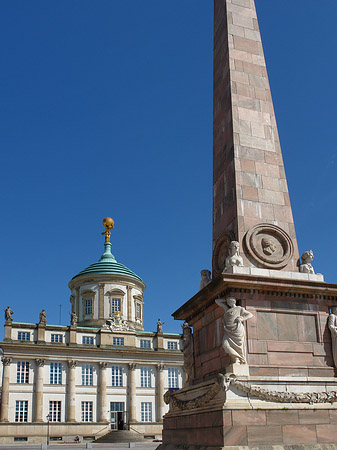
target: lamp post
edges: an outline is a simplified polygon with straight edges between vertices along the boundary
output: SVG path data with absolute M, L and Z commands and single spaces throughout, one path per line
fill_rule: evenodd
M 47 445 L 49 445 L 49 427 L 51 416 L 49 413 L 46 417 L 47 419 Z

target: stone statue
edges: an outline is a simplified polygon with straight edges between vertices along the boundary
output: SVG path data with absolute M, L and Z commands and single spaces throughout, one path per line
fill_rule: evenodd
M 314 269 L 311 263 L 313 261 L 314 255 L 312 250 L 311 250 L 304 252 L 301 257 L 302 263 L 300 266 L 300 272 L 302 273 L 315 274 Z
M 185 382 L 187 384 L 191 383 L 194 378 L 194 355 L 193 336 L 191 327 L 189 327 L 187 322 L 185 321 L 182 326 L 183 334 L 183 348 L 184 362 L 183 367 L 186 375 Z
M 14 313 L 9 306 L 4 310 L 5 314 L 5 320 L 8 324 L 9 321 L 11 323 L 13 321 L 12 314 L 14 314 Z
M 165 322 L 161 322 L 160 318 L 158 318 L 157 325 L 157 333 L 162 333 L 162 327 L 164 323 Z
M 47 316 L 47 315 L 44 309 L 40 312 L 39 320 L 39 324 L 41 324 L 45 325 L 47 322 L 46 318 Z
M 328 327 L 330 331 L 331 334 L 332 346 L 333 359 L 335 367 L 337 368 L 337 306 L 334 306 L 328 319 Z
M 232 241 L 229 246 L 228 251 L 228 255 L 225 261 L 225 270 L 227 270 L 234 266 L 237 266 L 242 267 L 243 265 L 243 260 L 239 253 L 240 251 L 240 247 L 239 242 L 235 241 Z
M 76 326 L 78 321 L 78 318 L 76 313 L 72 312 L 70 313 L 71 319 L 70 318 L 71 322 L 71 326 Z
M 223 319 L 223 323 L 224 331 L 223 342 L 222 344 L 225 351 L 229 356 L 233 363 L 247 364 L 246 357 L 246 336 L 243 322 L 253 317 L 253 315 L 242 307 L 236 305 L 236 299 L 232 297 L 225 299 L 219 299 L 215 300 L 216 304 L 226 310 Z
M 200 274 L 201 274 L 200 290 L 204 288 L 205 286 L 211 282 L 211 272 L 208 270 L 204 270 L 206 269 L 202 270 L 201 270 Z

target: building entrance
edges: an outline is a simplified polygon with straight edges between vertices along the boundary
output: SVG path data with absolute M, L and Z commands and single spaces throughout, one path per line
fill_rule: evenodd
M 126 429 L 126 412 L 124 409 L 124 402 L 111 402 L 110 405 L 110 418 L 111 430 L 122 430 Z

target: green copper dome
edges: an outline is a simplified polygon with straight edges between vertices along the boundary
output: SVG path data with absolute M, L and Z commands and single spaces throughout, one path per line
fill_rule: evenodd
M 105 251 L 98 262 L 92 264 L 77 274 L 72 279 L 85 275 L 98 274 L 107 274 L 122 275 L 131 277 L 143 282 L 141 278 L 125 266 L 117 262 L 114 256 L 111 252 L 111 242 L 105 242 Z

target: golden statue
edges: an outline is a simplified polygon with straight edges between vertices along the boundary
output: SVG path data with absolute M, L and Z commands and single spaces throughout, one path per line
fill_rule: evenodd
M 105 235 L 105 242 L 110 242 L 111 230 L 112 229 L 114 228 L 114 220 L 112 219 L 113 218 L 107 217 L 103 219 L 103 224 L 105 228 L 106 231 L 101 234 L 104 235 Z

